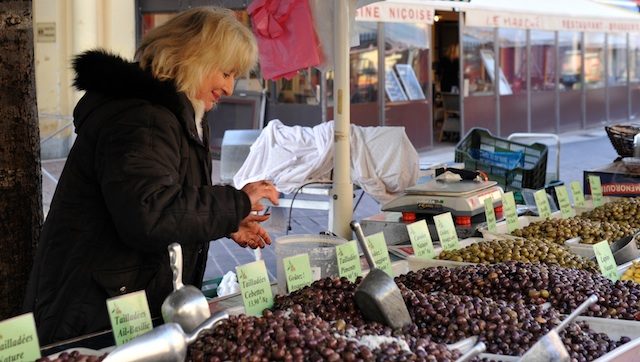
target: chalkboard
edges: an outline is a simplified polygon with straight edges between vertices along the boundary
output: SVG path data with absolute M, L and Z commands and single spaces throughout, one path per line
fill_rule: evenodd
M 392 70 L 387 70 L 385 74 L 385 90 L 387 95 L 392 102 L 399 101 L 407 101 L 407 96 L 404 91 L 394 71 Z
M 407 95 L 410 100 L 420 100 L 425 99 L 425 96 L 413 69 L 410 65 L 406 64 L 396 64 L 395 67 L 401 82 Z

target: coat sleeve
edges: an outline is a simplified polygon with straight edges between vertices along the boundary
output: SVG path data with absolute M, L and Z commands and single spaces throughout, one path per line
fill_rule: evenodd
M 164 251 L 170 242 L 193 243 L 212 240 L 226 236 L 238 229 L 239 222 L 249 214 L 251 206 L 247 194 L 230 186 L 191 185 L 179 178 L 188 163 L 189 151 L 188 141 L 177 119 L 164 108 L 147 106 L 141 111 L 124 113 L 113 125 L 105 127 L 97 142 L 96 172 L 107 207 L 121 238 L 130 247 L 146 251 Z

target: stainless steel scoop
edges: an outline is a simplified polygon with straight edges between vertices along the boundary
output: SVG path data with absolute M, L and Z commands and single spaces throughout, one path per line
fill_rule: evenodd
M 483 342 L 479 342 L 461 356 L 454 362 L 466 362 L 470 361 L 475 357 L 486 350 L 486 346 Z
M 376 266 L 359 223 L 355 221 L 351 221 L 351 226 L 363 251 L 370 268 L 368 275 L 362 281 L 355 291 L 355 302 L 365 318 L 365 319 L 379 322 L 394 328 L 399 328 L 412 323 L 409 313 L 400 291 L 393 278 Z
M 229 318 L 228 312 L 222 311 L 216 313 L 207 319 L 190 333 L 186 335 L 178 323 L 169 323 L 159 326 L 148 332 L 118 347 L 108 354 L 102 362 L 181 362 L 185 361 L 189 344 L 193 343 L 197 338 L 200 332 L 206 329 L 212 329 L 218 322 Z
M 172 243 L 168 247 L 170 261 L 173 274 L 173 280 L 174 290 L 164 301 L 161 307 L 161 313 L 165 323 L 178 323 L 185 332 L 190 333 L 211 315 L 208 303 L 202 292 L 196 287 L 189 285 L 183 285 L 182 278 L 182 272 L 183 262 L 181 246 L 177 243 Z

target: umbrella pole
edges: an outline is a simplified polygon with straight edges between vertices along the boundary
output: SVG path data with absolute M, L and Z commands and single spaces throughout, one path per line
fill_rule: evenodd
M 334 13 L 333 11 L 335 29 L 334 34 L 334 65 L 335 69 L 333 90 L 334 104 L 334 165 L 333 186 L 331 194 L 331 202 L 329 216 L 329 227 L 332 232 L 341 237 L 351 240 L 352 236 L 350 225 L 353 215 L 353 185 L 351 181 L 350 168 L 350 93 L 349 74 L 350 26 L 349 21 L 350 7 L 355 6 L 351 0 L 334 0 Z

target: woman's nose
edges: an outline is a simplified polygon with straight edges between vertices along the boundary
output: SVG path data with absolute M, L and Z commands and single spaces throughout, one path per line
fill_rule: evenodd
M 235 83 L 235 77 L 233 76 L 229 76 L 225 81 L 225 83 L 223 87 L 223 91 L 226 96 L 229 96 L 233 94 L 234 87 Z

